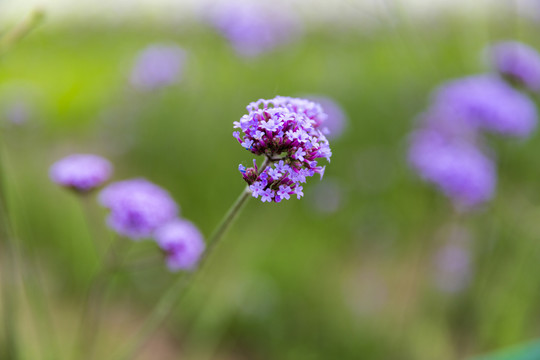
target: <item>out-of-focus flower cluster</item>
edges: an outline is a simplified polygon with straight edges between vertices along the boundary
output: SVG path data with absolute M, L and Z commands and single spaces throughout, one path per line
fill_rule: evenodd
M 243 116 L 240 121 L 234 122 L 234 128 L 241 131 L 234 131 L 233 135 L 244 148 L 256 155 L 264 155 L 270 164 L 263 169 L 259 170 L 254 159 L 254 167 L 246 168 L 243 164 L 238 167 L 255 198 L 261 197 L 261 202 L 272 201 L 277 202 L 295 195 L 299 200 L 303 195 L 303 188 L 301 184 L 306 182 L 306 178 L 318 173 L 322 177 L 326 166 L 319 166 L 318 159 L 323 158 L 329 161 L 332 154 L 329 145 L 328 141 L 322 131 L 321 125 L 327 117 L 319 104 L 303 99 L 278 96 L 273 99 L 254 102 L 247 106 L 248 114 Z
M 500 135 L 523 138 L 529 136 L 537 126 L 537 110 L 533 101 L 523 92 L 511 85 L 518 82 L 534 89 L 540 69 L 540 55 L 525 45 L 517 43 L 503 43 L 493 46 L 491 53 L 501 77 L 496 74 L 482 74 L 449 81 L 438 88 L 433 95 L 430 107 L 421 117 L 419 127 L 412 133 L 409 154 L 409 161 L 423 179 L 438 186 L 444 194 L 450 198 L 458 209 L 462 210 L 474 207 L 491 199 L 495 191 L 496 181 L 496 167 L 483 138 L 483 132 L 492 132 Z M 510 75 L 514 81 L 507 82 Z
M 202 235 L 195 226 L 188 221 L 179 217 L 179 207 L 167 191 L 143 178 L 115 182 L 110 184 L 99 193 L 99 203 L 111 211 L 107 219 L 108 226 L 118 234 L 136 240 L 147 238 L 154 238 L 157 244 L 165 255 L 167 266 L 172 271 L 193 269 L 196 265 L 204 251 L 205 245 Z M 85 155 L 78 154 L 69 156 L 54 163 L 50 170 L 50 176 L 53 181 L 61 186 L 76 190 L 80 193 L 86 193 L 99 187 L 109 180 L 112 173 L 112 166 L 108 160 L 95 155 Z
M 209 20 L 216 29 L 228 40 L 239 55 L 247 57 L 254 57 L 272 50 L 280 45 L 290 42 L 299 35 L 301 27 L 294 11 L 288 9 L 287 4 L 282 2 L 278 7 L 272 1 L 227 0 L 218 2 L 209 12 Z
M 178 81 L 181 77 L 186 56 L 185 50 L 175 45 L 157 44 L 153 44 L 148 46 L 139 53 L 136 59 L 130 75 L 130 83 L 137 89 L 143 91 L 151 91 L 171 85 Z
M 501 42 L 490 48 L 491 62 L 496 71 L 506 77 L 511 81 L 521 85 L 532 91 L 540 91 L 540 54 L 533 48 L 525 44 L 515 41 Z
M 111 176 L 113 169 L 111 163 L 107 160 L 99 156 L 90 154 L 73 154 L 62 159 L 54 163 L 51 167 L 49 173 L 51 180 L 64 187 L 83 193 L 88 192 L 104 184 Z

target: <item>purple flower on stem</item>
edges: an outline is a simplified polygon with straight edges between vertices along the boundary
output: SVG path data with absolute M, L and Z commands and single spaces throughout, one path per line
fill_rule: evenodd
M 155 44 L 149 46 L 140 52 L 137 58 L 134 66 L 132 70 L 130 80 L 132 85 L 136 88 L 143 91 L 149 91 L 171 85 L 178 81 L 181 75 L 186 55 L 183 49 L 174 45 Z
M 488 75 L 481 75 L 468 77 L 451 81 L 440 87 L 435 94 L 434 101 L 429 113 L 436 114 L 436 118 L 445 119 L 449 121 L 461 122 L 472 128 L 484 129 L 506 135 L 527 137 L 536 127 L 537 117 L 536 107 L 532 101 L 525 95 L 516 90 L 497 77 Z
M 184 220 L 176 219 L 158 228 L 155 233 L 154 237 L 160 248 L 164 251 L 166 258 L 166 262 L 169 270 L 174 272 L 180 270 L 193 270 L 201 257 L 205 249 L 205 245 L 203 237 L 197 228 L 191 222 Z
M 492 64 L 497 71 L 507 78 L 524 86 L 533 91 L 540 91 L 540 54 L 533 48 L 525 44 L 515 41 L 507 41 L 505 42 L 500 42 L 492 46 L 489 51 Z
M 440 133 L 429 129 L 420 129 L 413 134 L 409 155 L 409 160 L 414 169 L 418 171 L 421 177 L 426 181 L 433 183 L 438 186 L 445 195 L 451 199 L 458 208 L 467 209 L 485 202 L 491 199 L 495 190 L 496 180 L 495 163 L 476 146 L 468 142 L 453 138 L 451 139 Z
M 290 199 L 290 193 L 296 193 L 299 199 L 303 194 L 297 184 L 306 182 L 306 177 L 311 177 L 316 173 L 323 174 L 325 167 L 318 165 L 318 158 L 325 158 L 329 161 L 332 154 L 328 142 L 320 127 L 326 116 L 319 105 L 307 100 L 279 96 L 269 100 L 260 100 L 250 104 L 246 109 L 250 112 L 241 118 L 239 122 L 234 122 L 234 127 L 242 129 L 243 134 L 236 133 L 232 134 L 243 145 L 249 142 L 251 146 L 247 149 L 256 155 L 264 155 L 268 162 L 266 167 L 260 171 L 255 166 L 241 171 L 243 177 L 250 187 L 252 194 L 256 198 L 260 195 L 263 202 L 272 201 L 279 202 L 283 199 Z M 291 190 L 285 193 L 277 194 L 283 186 Z M 299 193 L 294 192 L 297 188 Z
M 97 155 L 85 154 L 73 154 L 54 163 L 51 167 L 49 173 L 51 180 L 60 185 L 77 191 L 82 193 L 90 191 L 104 184 L 111 176 L 113 168 L 109 161 Z
M 150 237 L 157 228 L 174 219 L 178 216 L 178 207 L 167 191 L 156 185 L 144 179 L 141 178 L 116 182 L 111 184 L 101 191 L 99 198 L 100 203 L 111 210 L 110 214 L 107 221 L 108 225 L 119 234 L 126 236 L 135 240 Z

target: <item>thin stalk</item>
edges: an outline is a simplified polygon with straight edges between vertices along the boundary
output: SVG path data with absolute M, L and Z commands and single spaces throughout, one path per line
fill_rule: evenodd
M 199 262 L 198 271 L 193 271 L 182 276 L 175 282 L 171 286 L 160 299 L 149 316 L 133 339 L 114 359 L 121 360 L 128 360 L 133 358 L 153 333 L 172 312 L 187 288 L 192 283 L 196 275 L 200 273 L 207 260 L 227 230 L 238 215 L 248 199 L 251 193 L 249 187 L 246 187 L 239 196 L 225 215 L 208 241 L 207 248 Z M 259 174 L 273 161 L 266 157 L 263 163 L 259 168 Z
M 119 253 L 124 244 L 124 240 L 115 236 L 102 257 L 101 265 L 93 277 L 85 297 L 80 321 L 78 334 L 75 351 L 80 353 L 81 360 L 85 358 L 92 359 L 94 352 L 94 345 L 96 340 L 100 309 L 102 304 L 102 295 L 106 292 L 106 288 L 108 277 L 116 272 L 120 266 L 122 259 L 119 259 Z
M 0 38 L 0 56 L 4 55 L 7 52 L 19 41 L 23 38 L 40 24 L 44 18 L 44 11 L 37 9 L 31 13 L 27 19 L 17 25 L 1 37 Z

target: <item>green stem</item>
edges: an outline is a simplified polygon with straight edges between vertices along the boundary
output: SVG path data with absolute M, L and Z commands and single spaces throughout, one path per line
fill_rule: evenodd
M 40 24 L 44 17 L 44 13 L 42 10 L 36 9 L 30 15 L 27 19 L 17 25 L 1 37 L 0 38 L 0 56 L 4 54 L 19 41 L 23 38 Z
M 18 301 L 17 296 L 18 289 L 16 285 L 17 281 L 16 270 L 17 272 L 16 264 L 15 241 L 11 235 L 12 231 L 8 211 L 6 184 L 7 178 L 4 165 L 6 158 L 2 143 L 0 143 L 0 156 L 1 160 L 0 171 L 0 216 L 2 223 L 1 235 L 5 245 L 2 264 L 3 265 L 2 272 L 2 306 L 4 333 L 4 338 L 3 349 L 0 356 L 15 360 L 19 358 L 16 335 L 17 330 L 16 326 L 17 322 L 17 305 Z
M 251 193 L 248 186 L 246 187 L 228 211 L 208 241 L 207 248 L 199 262 L 198 271 L 189 272 L 174 282 L 161 298 L 132 341 L 114 358 L 120 360 L 125 360 L 132 359 L 152 334 L 172 312 L 187 288 L 191 284 L 193 279 L 201 270 L 212 252 L 216 247 L 220 240 L 231 225 L 248 199 Z M 273 161 L 266 157 L 259 169 L 259 174 Z
M 124 244 L 124 240 L 115 236 L 102 257 L 101 266 L 92 278 L 90 285 L 87 291 L 83 306 L 82 313 L 79 325 L 79 334 L 77 338 L 75 351 L 78 351 L 81 359 L 89 359 L 93 358 L 94 352 L 94 347 L 98 333 L 97 331 L 102 300 L 107 288 L 108 278 L 117 271 L 120 266 L 121 259 L 119 259 L 119 253 Z

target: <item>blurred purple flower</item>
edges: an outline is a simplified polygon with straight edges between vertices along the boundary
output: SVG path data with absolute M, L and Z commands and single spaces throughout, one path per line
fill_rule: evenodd
M 327 138 L 331 139 L 335 139 L 339 138 L 342 134 L 347 124 L 348 120 L 347 116 L 342 107 L 334 100 L 328 97 L 323 96 L 311 95 L 305 96 L 310 100 L 319 104 L 327 115 L 322 126 L 323 132 Z
M 496 172 L 494 162 L 472 143 L 454 138 L 449 138 L 440 132 L 429 129 L 421 129 L 413 132 L 411 145 L 409 152 L 409 162 L 425 181 L 431 182 L 438 186 L 445 195 L 450 198 L 458 208 L 464 210 L 484 202 L 492 198 L 496 184 Z
M 168 192 L 156 185 L 142 178 L 134 179 L 117 182 L 111 184 L 101 191 L 99 198 L 100 203 L 111 210 L 110 214 L 107 221 L 109 226 L 119 234 L 126 236 L 135 240 L 150 237 L 157 228 L 176 218 L 179 211 L 177 205 Z
M 174 45 L 155 44 L 147 47 L 138 54 L 135 64 L 132 70 L 130 80 L 132 85 L 136 88 L 143 91 L 149 91 L 164 87 L 173 84 L 179 80 L 181 76 L 186 55 L 183 49 Z
M 306 182 L 306 177 L 312 176 L 317 173 L 323 176 L 325 167 L 318 165 L 317 159 L 324 158 L 329 161 L 332 154 L 327 140 L 319 127 L 326 117 L 320 105 L 307 100 L 279 96 L 273 99 L 267 100 L 262 99 L 247 106 L 248 114 L 243 116 L 240 121 L 234 122 L 234 128 L 241 130 L 232 133 L 240 144 L 255 155 L 263 155 L 271 161 L 270 165 L 259 174 L 255 160 L 252 168 L 246 168 L 242 165 L 238 168 L 252 192 L 252 196 L 256 198 L 261 197 L 261 202 L 279 202 L 283 199 L 290 199 L 291 195 L 295 194 L 299 200 L 303 195 L 301 183 Z
M 155 239 L 160 248 L 165 252 L 167 265 L 171 271 L 186 270 L 192 270 L 196 266 L 204 251 L 205 245 L 203 237 L 199 231 L 191 222 L 184 220 L 176 219 L 157 229 L 154 236 Z
M 516 90 L 497 77 L 488 75 L 479 75 L 453 80 L 440 87 L 436 92 L 430 113 L 435 114 L 441 119 L 453 119 L 457 122 L 462 122 L 474 128 L 483 129 L 506 135 L 519 136 L 527 136 L 535 129 L 537 120 L 537 113 L 534 103 L 525 95 Z
M 24 125 L 28 120 L 31 116 L 31 110 L 29 104 L 25 101 L 19 100 L 12 103 L 6 108 L 5 112 L 5 116 L 8 121 L 13 124 L 18 125 Z
M 62 186 L 73 189 L 79 192 L 88 192 L 100 186 L 110 178 L 113 169 L 111 163 L 107 160 L 97 155 L 85 154 L 73 154 L 62 159 L 54 163 L 49 170 L 49 175 L 52 181 Z
M 294 12 L 287 9 L 283 3 L 277 8 L 274 2 L 270 1 L 228 0 L 219 2 L 210 12 L 210 21 L 213 25 L 231 44 L 238 54 L 248 57 L 253 57 L 272 50 L 282 44 L 290 42 L 299 35 L 301 26 Z
M 490 50 L 491 61 L 496 70 L 511 80 L 523 85 L 533 91 L 540 91 L 540 54 L 533 48 L 517 41 L 507 41 L 505 42 L 500 42 L 492 46 Z

